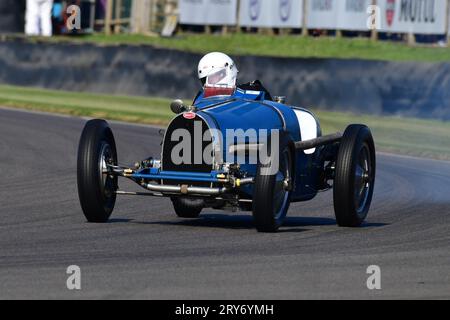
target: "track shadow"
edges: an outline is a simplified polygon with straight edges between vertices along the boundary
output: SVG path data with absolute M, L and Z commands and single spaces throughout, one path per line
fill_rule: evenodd
M 237 215 L 215 214 L 202 214 L 198 219 L 182 219 L 174 221 L 159 221 L 137 222 L 135 223 L 150 225 L 161 225 L 193 227 L 220 228 L 223 229 L 233 229 L 237 230 L 254 229 L 254 223 L 251 215 Z M 337 226 L 336 219 L 317 217 L 287 217 L 279 231 L 281 233 L 287 233 L 302 232 L 310 230 L 306 227 L 327 226 Z M 389 225 L 385 223 L 365 223 L 359 228 L 376 228 Z
M 235 229 L 249 229 L 253 228 L 253 221 L 251 216 L 241 215 L 230 215 L 208 214 L 202 214 L 199 218 L 195 219 L 182 219 L 175 221 L 169 221 L 141 222 L 142 224 L 159 225 L 185 226 L 198 227 L 218 228 Z
M 139 222 L 143 224 L 158 225 L 186 226 L 195 227 L 221 228 L 226 229 L 254 229 L 253 219 L 251 215 L 234 215 L 212 214 L 203 214 L 197 219 L 173 221 L 142 222 Z M 280 232 L 300 232 L 307 231 L 309 230 L 303 227 L 313 226 L 325 226 L 334 225 L 337 223 L 334 219 L 314 217 L 287 217 L 285 220 Z
M 365 222 L 358 228 L 376 228 L 381 227 L 388 226 L 391 224 L 385 223 L 369 223 Z
M 108 223 L 128 223 L 134 221 L 134 219 L 118 218 L 113 218 L 108 220 Z

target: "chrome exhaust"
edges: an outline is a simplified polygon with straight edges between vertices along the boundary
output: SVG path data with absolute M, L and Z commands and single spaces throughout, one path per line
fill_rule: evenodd
M 210 195 L 210 196 L 223 194 L 230 190 L 229 188 L 225 187 L 218 188 L 196 187 L 189 186 L 185 185 L 175 186 L 160 185 L 152 183 L 143 183 L 142 186 L 146 189 L 154 192 L 167 193 L 179 194 L 186 195 Z
M 185 185 L 172 186 L 166 185 L 161 185 L 153 183 L 142 183 L 141 186 L 148 190 L 153 192 L 166 193 L 186 195 L 200 195 L 215 196 L 219 195 L 224 194 L 232 190 L 232 188 L 227 186 L 214 188 L 210 187 L 196 187 Z M 237 187 L 254 183 L 254 178 L 245 178 L 241 179 L 236 179 L 235 183 Z
M 319 137 L 315 139 L 297 142 L 295 144 L 295 148 L 301 150 L 306 150 L 311 149 L 330 144 L 341 141 L 344 134 L 340 133 L 336 133 L 334 134 Z

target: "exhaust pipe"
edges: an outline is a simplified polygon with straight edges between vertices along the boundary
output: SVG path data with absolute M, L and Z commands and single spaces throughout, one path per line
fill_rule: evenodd
M 333 134 L 319 137 L 315 139 L 297 142 L 295 144 L 295 148 L 299 150 L 306 150 L 311 149 L 330 144 L 338 142 L 342 140 L 343 134 L 341 133 L 337 133 Z
M 330 144 L 341 141 L 343 134 L 339 132 L 334 134 L 323 136 L 311 140 L 301 141 L 295 143 L 295 148 L 299 150 L 304 150 L 313 149 L 321 146 Z M 258 152 L 262 148 L 262 144 L 240 144 L 236 145 L 231 145 L 229 148 L 229 153 L 232 154 L 244 153 L 249 156 L 250 152 Z
M 186 185 L 177 186 L 173 186 L 161 185 L 150 183 L 143 183 L 142 186 L 147 189 L 154 192 L 167 193 L 181 194 L 186 195 L 207 195 L 211 196 L 224 194 L 230 189 L 226 187 L 217 188 L 195 187 L 190 187 Z
M 231 187 L 219 187 L 215 188 L 201 187 L 194 187 L 186 185 L 174 186 L 162 185 L 151 183 L 142 183 L 142 187 L 148 190 L 153 192 L 166 193 L 170 193 L 186 195 L 200 195 L 215 196 L 223 194 L 231 191 Z M 235 183 L 237 188 L 246 185 L 254 183 L 254 178 L 252 177 L 250 178 L 236 179 Z

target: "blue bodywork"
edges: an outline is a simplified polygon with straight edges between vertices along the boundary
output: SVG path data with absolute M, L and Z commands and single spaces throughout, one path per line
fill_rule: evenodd
M 249 129 L 265 129 L 269 130 L 277 129 L 289 136 L 292 142 L 302 141 L 298 115 L 293 111 L 297 108 L 266 99 L 266 94 L 262 91 L 245 91 L 238 88 L 232 96 L 218 96 L 203 98 L 203 92 L 199 94 L 193 103 L 197 116 L 201 117 L 211 128 L 220 130 L 225 138 L 227 129 L 241 129 L 245 131 Z M 317 195 L 319 175 L 323 170 L 323 162 L 320 156 L 321 148 L 317 148 L 313 154 L 307 154 L 301 150 L 295 150 L 295 157 L 294 180 L 295 185 L 291 201 L 303 201 L 311 199 Z M 135 172 L 132 177 L 137 179 L 162 180 L 173 180 L 191 182 L 207 182 L 216 183 L 220 181 L 221 171 L 214 171 L 207 173 L 165 171 L 154 168 L 147 168 Z M 241 170 L 245 171 L 250 176 L 256 176 L 257 165 L 246 164 L 241 166 Z M 251 198 L 253 186 L 249 185 L 242 188 L 241 192 Z M 317 121 L 317 135 L 321 136 L 320 127 Z M 224 152 L 223 159 L 226 159 L 227 148 L 223 148 Z M 310 112 L 302 109 L 302 111 Z

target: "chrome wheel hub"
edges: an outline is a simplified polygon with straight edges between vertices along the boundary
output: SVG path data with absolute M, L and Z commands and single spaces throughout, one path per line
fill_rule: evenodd
M 111 185 L 112 179 L 110 176 L 108 168 L 108 164 L 112 164 L 112 155 L 111 148 L 108 143 L 104 143 L 101 148 L 99 160 L 100 187 L 101 187 L 102 194 L 103 194 L 107 197 L 109 197 L 111 192 Z
M 290 167 L 291 165 L 290 160 L 290 156 L 289 151 L 285 150 L 280 158 L 279 171 L 276 175 L 275 187 L 274 194 L 274 215 L 276 219 L 281 215 L 286 204 L 289 196 L 291 183 L 290 184 L 291 178 Z

